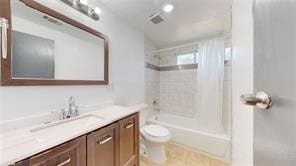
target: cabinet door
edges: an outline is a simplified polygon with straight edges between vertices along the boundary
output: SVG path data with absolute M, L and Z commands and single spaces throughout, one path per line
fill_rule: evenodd
M 138 156 L 139 158 L 139 152 L 138 147 L 139 139 L 138 114 L 136 114 L 119 121 L 120 131 L 120 166 L 137 166 L 139 165 L 139 161 Z
M 119 136 L 118 125 L 116 122 L 115 124 L 108 126 L 97 131 L 91 133 L 87 135 L 87 165 L 90 166 L 118 166 L 119 162 Z
M 32 157 L 30 159 L 26 160 L 16 163 L 16 166 L 86 166 L 86 136 L 82 136 L 82 137 L 76 139 L 58 146 L 40 154 Z

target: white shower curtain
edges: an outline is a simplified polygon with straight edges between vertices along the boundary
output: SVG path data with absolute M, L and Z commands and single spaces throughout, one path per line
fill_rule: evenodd
M 198 82 L 198 99 L 197 106 L 198 110 L 196 115 L 202 126 L 204 130 L 215 133 L 219 133 L 223 131 L 222 124 L 222 118 L 223 96 L 223 91 L 224 69 L 224 60 L 225 55 L 224 40 L 220 39 L 213 39 L 215 40 L 210 40 L 199 43 L 198 69 L 197 84 Z

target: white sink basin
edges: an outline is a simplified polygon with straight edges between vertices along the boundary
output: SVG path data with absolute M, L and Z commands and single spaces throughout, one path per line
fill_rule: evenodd
M 40 142 L 49 141 L 52 139 L 75 134 L 75 133 L 80 131 L 83 129 L 98 123 L 104 119 L 104 118 L 98 116 L 92 115 L 86 115 L 88 116 L 84 116 L 67 120 L 62 121 L 51 124 L 45 125 L 47 126 L 40 127 L 30 130 L 31 133 L 36 140 Z

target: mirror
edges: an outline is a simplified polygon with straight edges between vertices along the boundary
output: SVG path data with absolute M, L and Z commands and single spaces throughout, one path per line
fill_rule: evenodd
M 88 84 L 108 84 L 108 46 L 107 37 L 100 33 L 44 6 L 36 2 L 29 0 L 10 0 L 11 14 L 11 63 L 11 81 L 19 85 L 23 81 L 27 85 L 38 85 L 42 84 L 53 85 L 60 85 L 75 84 L 79 85 Z

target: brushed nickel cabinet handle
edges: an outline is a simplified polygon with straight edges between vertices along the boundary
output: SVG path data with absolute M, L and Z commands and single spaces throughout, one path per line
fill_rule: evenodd
M 128 129 L 134 126 L 134 124 L 132 123 L 128 123 L 130 124 L 127 124 L 123 127 L 127 129 Z
M 58 166 L 63 166 L 71 162 L 71 157 L 69 156 L 67 160 L 64 161 L 57 165 Z
M 112 140 L 112 136 L 111 136 L 107 135 L 109 136 L 103 137 L 103 138 L 98 140 L 97 143 L 101 145 L 106 143 Z
M 2 57 L 3 59 L 7 59 L 7 31 L 9 27 L 8 20 L 7 20 L 4 18 L 0 18 L 1 35 L 1 43 Z

